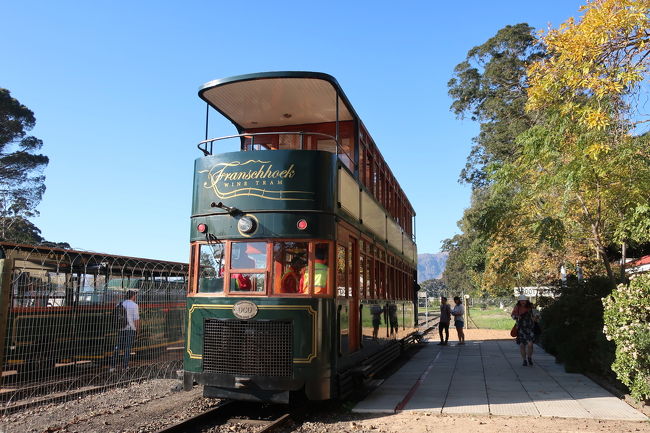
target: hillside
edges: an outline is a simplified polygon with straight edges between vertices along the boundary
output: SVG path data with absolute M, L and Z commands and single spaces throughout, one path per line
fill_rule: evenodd
M 436 279 L 441 278 L 443 272 L 447 261 L 448 253 L 426 254 L 428 253 L 418 254 L 418 283 L 429 279 Z

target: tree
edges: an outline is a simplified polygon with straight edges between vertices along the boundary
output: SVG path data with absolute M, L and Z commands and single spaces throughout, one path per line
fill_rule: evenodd
M 450 292 L 449 288 L 439 279 L 431 279 L 423 281 L 420 285 L 422 290 L 426 292 L 428 297 L 432 297 L 449 296 Z
M 535 203 L 543 202 L 553 214 L 558 228 L 567 233 L 581 232 L 587 235 L 613 286 L 616 280 L 606 251 L 613 242 L 646 241 L 648 232 L 634 227 L 648 227 L 650 223 L 648 191 L 650 187 L 650 154 L 645 137 L 633 137 L 634 128 L 647 120 L 633 110 L 632 103 L 639 95 L 641 84 L 647 77 L 649 53 L 646 47 L 650 39 L 649 0 L 596 0 L 587 3 L 581 10 L 585 12 L 581 20 L 570 19 L 558 28 L 549 30 L 541 41 L 547 46 L 549 56 L 530 65 L 527 111 L 538 119 L 536 125 L 519 138 L 524 150 L 514 165 L 520 176 L 529 180 L 528 193 Z M 546 203 L 554 203 L 553 209 Z
M 641 113 L 636 113 L 637 120 L 630 119 L 631 98 L 641 90 L 640 84 L 646 79 L 650 60 L 648 48 L 650 41 L 650 0 L 592 0 L 580 9 L 585 13 L 579 21 L 571 18 L 557 29 L 550 29 L 542 39 L 551 55 L 532 64 L 528 71 L 530 84 L 527 104 L 529 111 L 548 109 L 557 109 L 588 128 L 602 130 L 609 126 L 619 126 L 623 128 L 620 133 L 625 134 L 631 125 L 647 121 Z
M 543 57 L 545 53 L 543 46 L 539 44 L 534 36 L 534 29 L 525 23 L 509 25 L 498 31 L 495 36 L 484 43 L 469 50 L 466 59 L 455 67 L 453 78 L 448 82 L 449 94 L 453 101 L 451 109 L 459 118 L 470 116 L 471 120 L 480 122 L 480 134 L 472 140 L 475 144 L 468 158 L 467 163 L 460 176 L 461 181 L 471 183 L 474 188 L 485 186 L 488 182 L 487 166 L 492 163 L 497 163 L 510 160 L 516 152 L 515 138 L 533 124 L 531 119 L 524 109 L 527 99 L 526 70 L 533 62 Z
M 36 153 L 42 146 L 42 141 L 37 138 L 26 134 L 35 126 L 35 118 L 33 112 L 12 97 L 8 90 L 0 88 L 0 239 L 14 241 L 40 241 L 40 231 L 26 219 L 38 215 L 36 207 L 40 201 L 45 190 L 43 171 L 49 161 L 47 156 Z
M 512 289 L 493 282 L 487 285 L 483 277 L 494 230 L 501 226 L 505 208 L 513 207 L 508 201 L 512 195 L 504 191 L 494 191 L 491 173 L 501 165 L 515 158 L 519 152 L 516 137 L 533 125 L 533 121 L 524 109 L 527 97 L 526 71 L 530 64 L 545 55 L 544 47 L 538 43 L 534 36 L 534 29 L 527 24 L 521 23 L 505 27 L 484 43 L 471 49 L 468 53 L 466 59 L 455 67 L 453 77 L 448 84 L 450 97 L 454 100 L 450 109 L 460 118 L 468 117 L 480 123 L 480 134 L 473 139 L 474 145 L 460 176 L 460 181 L 470 183 L 473 188 L 472 204 L 458 224 L 463 233 L 443 242 L 443 250 L 450 252 L 443 280 L 451 288 L 475 295 L 487 292 L 495 294 Z

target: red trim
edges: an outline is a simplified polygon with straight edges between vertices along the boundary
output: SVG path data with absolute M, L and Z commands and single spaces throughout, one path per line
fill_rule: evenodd
M 634 267 L 643 265 L 648 264 L 650 264 L 650 255 L 647 255 L 633 261 L 626 263 L 626 267 L 630 267 L 630 266 Z

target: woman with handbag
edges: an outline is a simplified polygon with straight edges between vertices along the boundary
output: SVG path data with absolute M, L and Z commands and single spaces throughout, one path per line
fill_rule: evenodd
M 535 339 L 535 322 L 537 319 L 537 315 L 533 305 L 525 295 L 520 295 L 518 299 L 517 303 L 513 309 L 511 316 L 516 322 L 516 326 L 511 333 L 516 335 L 516 342 L 519 346 L 521 355 L 523 362 L 523 366 L 533 366 L 532 358 L 533 348 L 533 343 Z

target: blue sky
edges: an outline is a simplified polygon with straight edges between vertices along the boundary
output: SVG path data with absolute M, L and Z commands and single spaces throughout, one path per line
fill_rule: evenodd
M 447 2 L 425 1 L 289 2 L 285 1 L 83 2 L 20 1 L 2 3 L 0 37 L 4 41 L 0 64 L 0 85 L 34 112 L 38 122 L 32 133 L 44 141 L 43 152 L 50 157 L 44 198 L 38 208 L 42 215 L 34 220 L 47 240 L 68 242 L 75 248 L 125 255 L 183 261 L 187 261 L 193 161 L 200 154 L 194 145 L 204 137 L 204 105 L 197 96 L 198 86 L 213 79 L 253 72 L 284 70 L 324 71 L 336 77 L 364 122 L 417 212 L 417 237 L 419 253 L 439 251 L 441 241 L 458 233 L 456 223 L 469 203 L 469 188 L 456 182 L 478 127 L 470 121 L 454 119 L 446 86 L 455 65 L 462 61 L 469 49 L 484 42 L 505 25 L 526 22 L 535 27 L 556 26 L 577 13 L 582 1 L 567 0 L 529 1 L 520 0 Z M 231 124 L 212 116 L 210 136 L 234 134 Z

